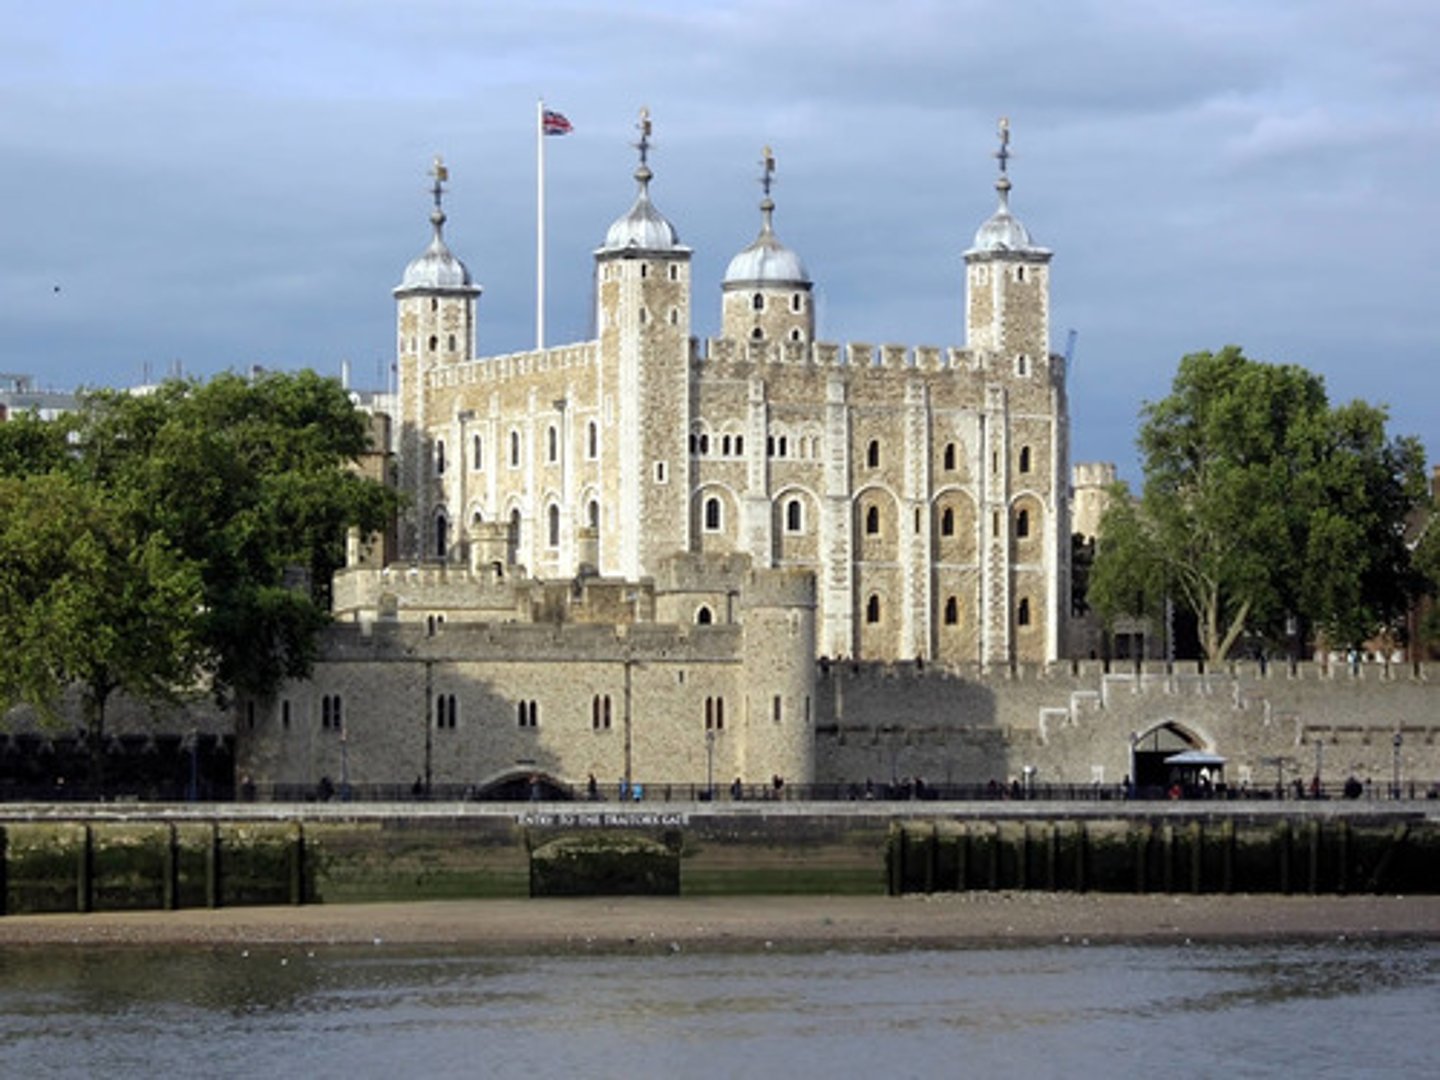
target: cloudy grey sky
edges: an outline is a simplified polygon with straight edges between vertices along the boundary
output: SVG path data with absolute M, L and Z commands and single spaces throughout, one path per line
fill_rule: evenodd
M 179 361 L 193 375 L 258 364 L 336 373 L 348 358 L 357 385 L 381 386 L 393 347 L 392 286 L 428 240 L 427 166 L 438 151 L 451 166 L 448 239 L 485 288 L 479 334 L 484 354 L 529 348 L 534 329 L 534 107 L 539 96 L 571 118 L 575 134 L 548 142 L 550 343 L 588 336 L 591 252 L 631 199 L 635 111 L 647 104 L 655 115 L 654 198 L 695 252 L 695 333 L 717 333 L 723 267 L 755 234 L 759 152 L 770 143 L 778 156 L 776 231 L 803 256 L 817 285 L 822 338 L 915 344 L 962 344 L 962 253 L 993 206 L 995 118 L 1012 118 L 1014 210 L 1054 256 L 1052 348 L 1079 331 L 1071 384 L 1075 460 L 1115 459 L 1132 479 L 1138 407 L 1165 394 L 1180 355 L 1235 342 L 1256 358 L 1303 363 L 1324 375 L 1332 397 L 1389 404 L 1394 432 L 1419 435 L 1440 458 L 1440 257 L 1440 5 L 1420 0 L 1154 0 L 655 0 L 597 3 L 580 0 L 67 0 L 62 5 L 0 0 L 0 371 L 33 373 L 45 386 L 130 385 Z

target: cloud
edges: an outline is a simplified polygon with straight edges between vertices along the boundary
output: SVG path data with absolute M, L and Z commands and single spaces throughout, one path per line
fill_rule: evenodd
M 274 365 L 383 371 L 393 336 L 390 288 L 429 238 L 426 166 L 437 151 L 452 165 L 447 237 L 486 287 L 479 338 L 488 351 L 524 348 L 533 328 L 534 103 L 542 94 L 576 121 L 576 134 L 549 145 L 550 336 L 590 333 L 590 251 L 632 196 L 634 110 L 646 103 L 655 111 L 654 198 L 695 250 L 695 326 L 704 335 L 719 326 L 719 275 L 757 229 L 756 160 L 767 142 L 779 155 L 777 229 L 815 275 L 827 335 L 943 345 L 961 340 L 962 252 L 993 204 L 995 118 L 1012 116 L 1014 205 L 1039 241 L 1054 249 L 1053 339 L 1081 331 L 1071 397 L 1076 457 L 1130 460 L 1138 401 L 1163 394 L 1180 354 L 1236 340 L 1256 355 L 1307 362 L 1345 391 L 1397 402 L 1394 423 L 1439 445 L 1432 299 L 1440 285 L 1433 178 L 1440 170 L 1439 71 L 1430 52 L 1440 36 L 1440 7 L 1395 1 L 1159 4 L 1142 0 L 910 0 L 884 5 L 848 0 L 478 4 L 464 0 L 215 0 L 204 4 L 74 0 L 64 5 L 9 5 L 0 50 L 0 252 L 0 313 L 9 331 L 4 369 L 32 370 L 54 384 L 133 380 L 143 362 L 179 357 L 198 372 L 263 358 Z

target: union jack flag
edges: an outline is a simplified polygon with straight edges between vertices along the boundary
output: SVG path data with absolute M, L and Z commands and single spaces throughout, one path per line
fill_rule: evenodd
M 566 135 L 572 132 L 573 127 L 570 121 L 560 112 L 547 109 L 543 111 L 542 122 L 543 133 L 548 136 Z

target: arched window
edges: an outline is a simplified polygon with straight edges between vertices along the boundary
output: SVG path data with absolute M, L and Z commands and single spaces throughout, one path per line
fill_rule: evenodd
M 448 542 L 448 521 L 446 515 L 442 512 L 436 515 L 435 522 L 435 555 L 441 559 L 446 558 Z
M 512 430 L 510 433 L 510 466 L 517 469 L 520 465 L 520 436 L 518 431 Z
M 704 510 L 704 528 L 708 531 L 719 531 L 722 526 L 722 505 L 719 498 L 712 496 L 705 499 Z
M 954 535 L 954 513 L 953 508 L 947 507 L 942 510 L 940 531 L 942 536 L 950 537 Z
M 1021 447 L 1019 455 L 1019 463 L 1018 468 L 1020 473 L 1029 473 L 1031 469 L 1031 449 L 1028 445 Z
M 788 441 L 787 436 L 781 435 L 778 440 L 778 456 L 784 458 L 788 456 Z
M 558 547 L 560 542 L 560 511 L 558 505 L 552 503 L 549 507 L 547 513 L 547 535 L 548 545 L 553 548 Z
M 878 535 L 880 532 L 880 517 L 878 507 L 873 504 L 866 508 L 865 519 L 865 533 L 868 535 Z
M 587 506 L 587 522 L 590 528 L 596 530 L 597 535 L 600 527 L 600 508 L 598 500 L 591 499 Z
M 800 533 L 803 528 L 803 505 L 801 499 L 793 498 L 786 504 L 786 531 L 793 533 Z
M 547 458 L 548 462 L 553 463 L 557 462 L 559 454 L 558 447 L 558 430 L 553 424 L 547 428 Z
M 598 457 L 598 426 L 596 422 L 592 420 L 587 424 L 587 457 L 592 460 Z
M 754 327 L 751 333 L 751 339 L 755 341 L 759 341 L 763 340 L 764 336 L 762 328 L 758 327 Z
M 700 455 L 708 455 L 709 451 L 709 444 L 708 433 L 700 433 L 698 441 L 698 446 Z
M 866 624 L 879 624 L 881 617 L 881 602 L 878 594 L 872 594 L 867 598 L 866 609 Z
M 732 447 L 732 443 L 731 436 L 727 434 L 722 437 L 721 446 L 721 451 L 722 455 L 727 457 L 731 455 Z
M 956 467 L 956 448 L 954 443 L 947 443 L 944 449 L 943 456 L 943 469 L 946 471 L 954 471 Z
M 1016 620 L 1018 626 L 1024 627 L 1030 625 L 1031 618 L 1029 598 L 1022 598 L 1018 601 Z
M 518 508 L 511 511 L 510 520 L 509 537 L 512 558 L 517 554 L 521 546 L 522 532 L 522 518 Z
M 482 437 L 478 434 L 472 436 L 472 469 L 479 470 L 483 468 L 483 446 Z
M 867 446 L 866 461 L 868 468 L 878 468 L 880 463 L 880 445 L 878 441 L 871 439 Z
M 428 348 L 430 352 L 436 351 L 438 347 L 438 336 L 432 334 L 428 339 Z
M 443 475 L 446 468 L 446 450 L 444 441 L 438 438 L 435 442 L 435 471 L 437 475 Z
M 713 615 L 709 605 L 703 605 L 696 611 L 696 623 L 699 625 L 711 625 L 713 621 Z
M 803 335 L 799 328 L 793 328 L 790 332 L 790 341 L 799 343 L 803 341 Z
M 1017 538 L 1028 538 L 1030 531 L 1030 517 L 1027 509 L 1022 508 L 1018 512 L 1016 518 L 1016 534 Z
M 757 312 L 763 311 L 765 307 L 765 302 L 763 294 L 756 292 L 752 297 L 752 309 Z
M 449 334 L 447 343 L 449 352 L 453 352 L 456 350 L 457 340 L 455 334 Z
M 803 294 L 797 292 L 791 295 L 791 310 L 795 313 L 800 313 L 803 309 Z
M 735 454 L 738 456 L 744 454 L 744 441 L 743 436 L 739 436 L 737 435 L 735 439 Z
M 945 625 L 952 626 L 958 624 L 958 599 L 954 596 L 950 596 L 945 600 L 943 619 Z

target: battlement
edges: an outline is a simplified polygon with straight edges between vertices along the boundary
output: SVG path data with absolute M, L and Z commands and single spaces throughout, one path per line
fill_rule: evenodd
M 747 575 L 740 599 L 742 609 L 773 608 L 795 608 L 814 609 L 816 605 L 816 577 L 809 569 L 793 568 L 755 568 Z
M 890 343 L 878 345 L 862 342 L 835 343 L 831 342 L 749 341 L 717 337 L 691 341 L 691 364 L 697 369 L 723 376 L 744 377 L 765 366 L 798 367 L 849 372 L 896 371 L 931 373 L 986 373 L 1002 376 L 1012 371 L 1011 362 L 992 351 L 928 345 L 911 346 Z M 1047 358 L 1051 371 L 1057 374 L 1063 373 L 1063 356 L 1052 354 Z
M 716 553 L 690 552 L 671 555 L 663 560 L 654 579 L 654 586 L 657 592 L 739 592 L 744 585 L 752 565 L 751 556 L 740 553 Z
M 591 340 L 554 347 L 480 358 L 462 363 L 433 367 L 425 375 L 426 385 L 431 388 L 454 387 L 499 382 L 543 372 L 570 369 L 591 369 L 599 363 L 599 342 Z
M 443 624 L 432 631 L 424 625 L 397 623 L 377 624 L 368 631 L 356 625 L 333 626 L 322 640 L 322 660 L 326 662 L 424 661 L 473 662 L 483 657 L 484 662 L 646 662 L 705 663 L 738 661 L 743 632 L 739 626 L 685 626 L 652 623 L 624 625 L 473 622 Z
M 338 621 L 368 628 L 375 623 L 424 623 L 433 630 L 436 620 L 453 624 L 499 623 L 592 624 L 620 625 L 654 619 L 654 590 L 648 581 L 638 583 L 592 576 L 576 579 L 538 580 L 513 567 L 498 572 L 486 565 L 476 570 L 446 562 L 382 568 L 352 567 L 336 573 L 333 586 L 333 608 Z
M 1117 482 L 1117 469 L 1115 463 L 1105 462 L 1083 462 L 1074 464 L 1072 470 L 1072 487 L 1077 488 L 1106 488 Z

